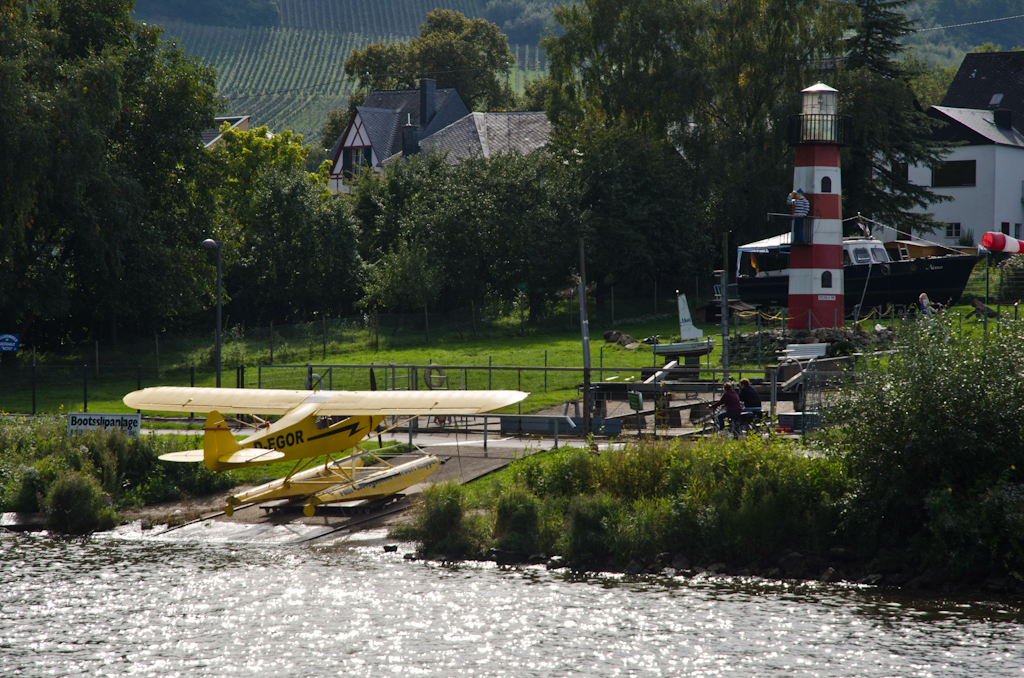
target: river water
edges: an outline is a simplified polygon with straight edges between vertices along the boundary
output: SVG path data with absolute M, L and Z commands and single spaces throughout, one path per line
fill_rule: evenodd
M 257 534 L 243 526 L 213 522 L 163 534 L 141 531 L 137 525 L 89 538 L 66 539 L 37 535 L 0 534 L 0 676 L 623 676 L 1024 676 L 1024 617 L 1020 605 L 930 594 L 908 594 L 854 586 L 784 583 L 742 578 L 626 578 L 608 575 L 583 577 L 541 568 L 500 569 L 491 564 L 446 565 L 402 559 L 410 544 L 388 553 L 384 531 L 366 532 L 325 545 L 289 545 L 302 526 L 277 527 Z

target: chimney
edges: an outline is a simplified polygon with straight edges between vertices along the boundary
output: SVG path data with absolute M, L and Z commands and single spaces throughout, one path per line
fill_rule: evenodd
M 996 126 L 1001 129 L 1011 129 L 1012 125 L 1012 110 L 1004 108 L 999 108 L 994 110 L 994 121 Z
M 411 124 L 411 114 L 407 120 L 407 124 L 403 127 L 402 134 L 402 156 L 407 157 L 413 155 L 418 154 L 419 150 L 419 137 L 420 127 Z
M 421 129 L 425 129 L 434 116 L 436 103 L 436 81 L 432 79 L 420 79 L 420 98 L 419 121 Z

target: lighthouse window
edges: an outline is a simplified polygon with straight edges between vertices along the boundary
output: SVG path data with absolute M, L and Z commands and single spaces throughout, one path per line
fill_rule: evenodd
M 826 176 L 821 179 L 821 193 L 832 193 L 832 183 L 831 178 Z
M 830 271 L 826 271 L 821 274 L 821 286 L 824 290 L 824 288 L 832 288 L 832 274 Z

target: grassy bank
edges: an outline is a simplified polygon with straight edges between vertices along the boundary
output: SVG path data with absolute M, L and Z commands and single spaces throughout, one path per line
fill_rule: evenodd
M 419 541 L 424 556 L 477 556 L 490 550 L 553 554 L 575 567 L 658 571 L 668 562 L 765 575 L 841 578 L 917 586 L 980 584 L 1003 591 L 1024 582 L 1024 322 L 1004 324 L 999 333 L 962 332 L 958 319 L 946 317 L 901 325 L 893 355 L 860 368 L 859 381 L 827 396 L 824 417 L 829 427 L 802 446 L 774 438 L 690 443 L 648 442 L 597 455 L 585 450 L 567 449 L 527 457 L 499 474 L 469 486 L 438 486 L 426 493 L 413 521 L 397 529 L 394 536 Z
M 584 449 L 568 448 L 536 454 L 518 461 L 500 473 L 469 486 L 441 485 L 429 489 L 412 523 L 398 528 L 396 536 L 419 540 L 425 555 L 476 555 L 491 548 L 528 554 L 560 554 L 567 562 L 585 569 L 622 569 L 635 560 L 654 561 L 659 554 L 682 554 L 693 563 L 727 562 L 769 571 L 777 559 L 792 551 L 808 554 L 826 554 L 838 544 L 835 530 L 840 518 L 841 500 L 851 487 L 842 465 L 835 459 L 802 455 L 791 440 L 751 438 L 738 441 L 644 442 L 598 455 Z
M 72 534 L 81 534 L 112 527 L 118 520 L 117 511 L 149 504 L 211 494 L 235 486 L 239 480 L 231 473 L 212 473 L 204 465 L 163 462 L 156 458 L 163 453 L 202 447 L 202 440 L 195 436 L 144 436 L 132 439 L 117 431 L 68 436 L 66 422 L 60 417 L 40 417 L 33 420 L 0 419 L 0 511 L 39 512 L 45 513 L 49 529 Z

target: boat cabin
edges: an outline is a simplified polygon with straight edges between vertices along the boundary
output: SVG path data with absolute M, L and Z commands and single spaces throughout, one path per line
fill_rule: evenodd
M 788 231 L 780 235 L 740 246 L 738 251 L 736 277 L 766 277 L 789 273 L 789 259 L 791 235 Z M 866 264 L 884 264 L 893 260 L 882 242 L 874 238 L 859 237 L 843 239 L 843 266 Z

